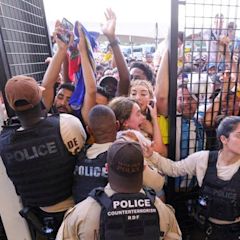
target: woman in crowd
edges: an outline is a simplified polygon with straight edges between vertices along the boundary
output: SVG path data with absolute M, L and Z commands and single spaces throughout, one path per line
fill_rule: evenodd
M 135 80 L 131 82 L 130 91 L 130 97 L 136 100 L 140 106 L 141 112 L 145 117 L 140 127 L 140 128 L 144 135 L 154 142 L 155 144 L 155 151 L 161 151 L 162 147 L 162 144 L 167 144 L 168 142 L 168 138 L 167 134 L 168 129 L 167 120 L 164 116 L 158 116 L 156 113 L 156 101 L 154 95 L 153 88 L 150 82 L 146 80 Z
M 118 97 L 114 99 L 109 103 L 110 108 L 114 111 L 116 118 L 119 122 L 120 125 L 119 130 L 124 130 L 131 129 L 136 130 L 140 132 L 141 130 L 141 125 L 144 124 L 145 118 L 141 112 L 141 109 L 137 101 L 131 98 L 122 97 Z M 167 151 L 166 147 L 163 143 L 160 130 L 159 131 L 159 127 L 157 133 L 154 133 L 153 138 L 150 140 L 153 141 L 153 149 L 163 155 L 166 156 L 166 151 Z M 154 119 L 154 126 L 157 126 L 156 117 L 157 119 L 156 107 L 152 108 L 149 104 L 148 106 L 151 118 Z
M 145 154 L 151 164 L 158 168 L 159 171 L 169 176 L 176 177 L 188 174 L 196 176 L 200 189 L 200 195 L 198 203 L 199 213 L 197 217 L 199 219 L 205 219 L 204 225 L 206 226 L 205 239 L 208 240 L 217 240 L 228 239 L 235 240 L 240 239 L 240 150 L 239 146 L 240 142 L 240 116 L 231 116 L 225 118 L 220 124 L 217 129 L 217 137 L 220 143 L 220 151 L 200 151 L 190 155 L 182 161 L 174 162 L 170 160 L 152 152 L 150 147 L 146 145 Z

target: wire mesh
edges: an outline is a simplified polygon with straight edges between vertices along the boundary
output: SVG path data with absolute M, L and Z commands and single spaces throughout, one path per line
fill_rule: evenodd
M 46 65 L 44 62 L 47 57 L 50 56 L 50 48 L 48 34 L 46 26 L 46 23 L 42 1 L 36 0 L 0 0 L 0 19 L 1 33 L 8 62 L 11 76 L 18 75 L 26 75 L 34 77 L 37 81 L 41 81 L 46 70 Z
M 239 69 L 240 41 L 240 0 L 186 0 L 184 1 L 178 1 L 178 30 L 183 32 L 183 43 L 178 42 L 178 74 L 177 85 L 176 144 L 176 160 L 182 159 L 194 152 L 202 150 L 218 150 L 218 142 L 216 138 L 216 128 L 221 120 L 226 116 L 233 115 L 239 115 L 240 100 Z M 198 193 L 197 183 L 196 178 L 189 176 L 178 178 L 175 179 L 174 199 L 173 200 L 176 211 L 176 215 L 183 233 L 183 239 L 203 239 L 193 234 L 195 209 Z
M 179 52 L 178 57 L 178 71 L 179 75 L 178 82 L 182 92 L 181 97 L 182 106 L 177 109 L 181 116 L 195 121 L 195 127 L 191 128 L 190 124 L 186 128 L 188 132 L 184 132 L 183 128 L 181 132 L 189 136 L 186 144 L 181 137 L 180 155 L 177 159 L 185 157 L 191 153 L 197 151 L 204 149 L 217 149 L 217 143 L 214 132 L 219 122 L 223 117 L 231 115 L 239 115 L 240 98 L 239 71 L 240 35 L 240 11 L 239 0 L 186 0 L 179 8 L 179 25 L 185 36 L 182 48 Z M 197 124 L 204 128 L 204 135 L 200 134 L 197 128 Z M 199 144 L 199 137 L 204 137 Z

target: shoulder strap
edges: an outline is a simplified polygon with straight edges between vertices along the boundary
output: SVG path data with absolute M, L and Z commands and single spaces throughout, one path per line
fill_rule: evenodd
M 203 184 L 204 186 L 206 182 L 208 177 L 213 174 L 216 176 L 217 176 L 217 171 L 216 164 L 218 157 L 218 151 L 209 151 L 208 164 L 205 174 L 204 178 L 203 179 Z
M 149 188 L 144 187 L 143 189 L 146 195 L 150 200 L 153 205 L 155 203 L 156 193 L 154 190 L 155 189 Z
M 87 157 L 86 153 L 87 155 L 87 150 L 93 145 L 89 144 L 85 144 L 82 148 L 80 152 L 78 154 L 78 159 L 82 160 L 86 158 L 87 158 Z
M 218 151 L 210 151 L 209 153 L 208 164 L 209 168 L 211 165 L 211 167 L 215 164 L 216 164 L 218 157 Z
M 111 200 L 104 191 L 104 188 L 100 187 L 96 188 L 94 188 L 89 194 L 89 196 L 96 200 L 101 206 L 107 209 L 111 204 L 112 201 Z

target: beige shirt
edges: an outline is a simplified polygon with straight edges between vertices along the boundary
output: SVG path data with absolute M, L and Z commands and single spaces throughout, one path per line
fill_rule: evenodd
M 202 186 L 203 180 L 207 169 L 208 163 L 209 151 L 200 151 L 190 155 L 186 158 L 180 161 L 175 162 L 160 155 L 156 153 L 152 153 L 154 154 L 147 160 L 151 163 L 156 167 L 157 167 L 160 172 L 169 176 L 174 177 L 183 176 L 187 174 L 194 176 L 196 176 L 199 186 Z M 240 167 L 240 159 L 233 164 L 225 166 L 220 166 L 217 161 L 216 169 L 217 167 L 217 175 L 219 179 L 226 181 L 230 180 Z M 221 221 L 214 219 L 213 222 L 220 224 L 228 224 L 231 222 Z M 239 222 L 240 218 L 238 218 L 233 222 Z
M 107 151 L 112 144 L 112 142 L 107 142 L 109 143 L 105 143 L 101 144 L 95 143 L 88 149 L 86 154 L 87 156 L 87 158 L 91 159 L 95 159 L 98 155 Z
M 97 240 L 99 235 L 99 227 L 101 207 L 93 198 L 89 197 L 78 204 L 67 212 L 65 216 L 64 220 L 58 232 L 56 240 Z M 178 240 L 182 239 L 180 230 L 173 211 L 172 208 L 162 202 L 157 197 L 155 201 L 155 206 L 158 210 L 160 222 L 160 230 L 164 232 L 164 237 L 158 239 L 171 240 Z M 114 193 L 109 184 L 105 187 L 105 191 L 108 196 L 114 195 Z
M 161 190 L 164 184 L 165 178 L 158 170 L 158 169 L 153 166 L 146 161 L 144 161 L 143 181 L 143 186 L 145 186 L 149 187 L 153 189 L 157 192 Z M 108 148 L 113 144 L 110 142 L 102 144 L 100 144 L 94 143 L 87 151 L 87 156 L 89 159 L 93 159 L 97 157 L 100 154 L 108 150 Z
M 64 144 L 70 153 L 74 155 L 78 153 L 80 151 L 86 140 L 86 134 L 81 122 L 78 118 L 72 115 L 68 114 L 60 114 L 60 133 Z M 61 202 L 54 205 L 45 207 L 41 207 L 42 210 L 48 212 L 60 212 L 65 211 L 70 208 L 74 206 L 74 201 L 72 197 L 69 197 L 69 198 Z
M 165 177 L 151 164 L 144 160 L 143 182 L 143 186 L 145 186 L 149 187 L 153 189 L 157 192 L 161 191 L 165 181 Z M 140 131 L 129 129 L 130 130 L 119 131 L 117 134 L 117 139 L 124 139 L 127 141 L 133 141 L 133 140 L 130 136 L 124 134 L 128 133 L 131 133 L 136 138 L 134 141 L 136 141 L 142 146 L 151 144 L 151 141 L 144 136 Z

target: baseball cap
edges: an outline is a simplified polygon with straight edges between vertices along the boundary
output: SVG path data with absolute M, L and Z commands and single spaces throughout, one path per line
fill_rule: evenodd
M 143 165 L 144 159 L 142 150 L 140 144 L 136 142 L 130 141 L 120 140 L 116 140 L 111 146 L 108 150 L 107 159 L 107 160 L 109 172 L 109 175 L 111 171 L 114 174 L 114 178 L 118 176 L 120 181 L 122 177 L 123 179 L 134 177 L 137 175 L 141 174 L 143 171 Z
M 109 94 L 110 98 L 114 98 L 117 90 L 118 81 L 115 77 L 109 76 L 103 76 L 99 81 L 99 85 L 105 89 L 108 94 Z
M 214 63 L 209 63 L 208 65 L 208 69 L 212 69 L 210 68 L 214 67 L 216 68 L 216 64 Z
M 31 77 L 20 75 L 16 76 L 15 76 L 7 81 L 5 88 L 5 92 L 7 100 L 11 108 L 15 111 L 25 111 L 30 109 L 37 105 L 41 100 L 42 96 L 42 92 L 44 88 L 38 85 L 36 81 L 36 80 Z

